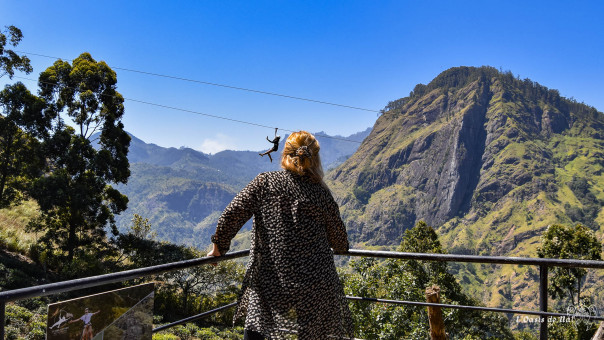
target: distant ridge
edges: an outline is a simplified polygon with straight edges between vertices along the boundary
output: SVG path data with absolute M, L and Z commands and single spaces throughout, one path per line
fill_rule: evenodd
M 117 217 L 118 226 L 123 230 L 129 226 L 134 213 L 149 219 L 159 238 L 173 242 L 204 247 L 210 243 L 209 238 L 214 229 L 219 215 L 239 190 L 259 173 L 280 169 L 278 157 L 271 163 L 267 157 L 262 158 L 255 151 L 237 151 L 227 150 L 211 155 L 188 148 L 167 148 L 147 143 L 131 134 L 130 156 L 131 176 L 127 185 L 118 186 L 121 192 L 129 196 L 129 209 Z M 355 151 L 359 144 L 335 139 L 318 137 L 321 147 L 322 161 L 326 169 L 341 163 Z M 369 129 L 344 138 L 361 141 L 370 133 Z M 288 135 L 284 135 L 280 147 L 279 154 Z

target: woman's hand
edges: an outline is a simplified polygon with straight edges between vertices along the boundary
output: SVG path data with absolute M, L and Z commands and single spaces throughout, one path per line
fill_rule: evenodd
M 212 257 L 216 257 L 221 256 L 220 251 L 219 253 L 218 246 L 214 243 L 212 243 L 212 249 L 207 255 L 207 256 Z M 212 263 L 213 266 L 215 266 L 218 264 L 216 263 Z

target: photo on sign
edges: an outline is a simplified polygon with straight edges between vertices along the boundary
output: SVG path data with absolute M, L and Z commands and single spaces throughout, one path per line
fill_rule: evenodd
M 154 299 L 154 283 L 148 283 L 65 301 L 48 305 L 48 312 L 46 340 L 91 340 L 114 339 L 138 339 L 151 340 L 152 336 L 153 305 Z

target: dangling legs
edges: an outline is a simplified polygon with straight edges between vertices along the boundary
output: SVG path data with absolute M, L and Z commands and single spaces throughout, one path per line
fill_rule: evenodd
M 271 156 L 270 153 L 271 153 L 275 150 L 271 149 L 264 153 L 259 153 L 260 156 L 268 155 L 271 162 L 273 161 Z

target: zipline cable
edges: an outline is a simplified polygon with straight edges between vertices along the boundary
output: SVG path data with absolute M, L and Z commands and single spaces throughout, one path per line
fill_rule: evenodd
M 268 95 L 315 103 L 340 107 L 364 111 L 380 113 L 380 110 L 376 110 L 341 104 L 319 100 L 282 94 L 278 93 L 252 89 L 230 85 L 211 82 L 175 76 L 169 75 L 146 71 L 137 70 L 113 66 L 109 66 L 113 69 L 130 72 L 148 75 L 165 78 L 189 82 L 219 87 Z M 37 56 L 52 59 L 74 61 L 71 59 L 67 59 L 35 53 L 23 51 L 15 51 L 15 52 L 33 56 Z
M 186 109 L 162 104 L 155 103 L 137 99 L 122 97 L 125 101 L 126 100 L 152 106 L 195 114 L 213 118 L 225 120 L 259 127 L 274 129 L 276 127 L 231 118 L 218 115 L 203 113 L 203 112 Z M 327 138 L 349 142 L 361 144 L 363 142 L 338 137 L 319 134 L 314 134 L 315 136 L 320 137 Z M 59 84 L 55 83 L 45 82 L 30 78 L 17 76 L 14 76 L 14 78 L 22 79 L 31 81 L 35 81 L 42 84 L 60 86 Z M 281 128 L 277 128 L 280 130 L 292 133 L 297 131 Z M 63 86 L 61 87 L 70 89 L 74 90 L 78 90 L 76 88 Z M 115 98 L 116 96 L 109 96 Z M 103 95 L 108 96 L 110 95 Z

